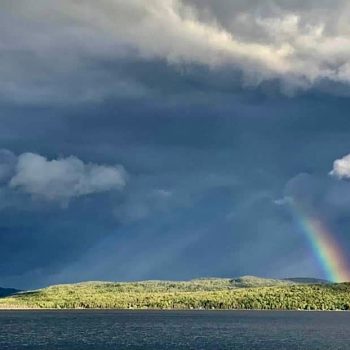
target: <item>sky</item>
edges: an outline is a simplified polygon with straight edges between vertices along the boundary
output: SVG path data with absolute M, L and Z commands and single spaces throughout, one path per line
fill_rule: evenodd
M 226 277 L 253 275 L 268 277 L 327 277 L 289 203 L 291 198 L 305 209 L 305 213 L 320 220 L 338 243 L 350 264 L 350 210 L 350 3 L 345 0 L 127 0 L 78 1 L 74 0 L 2 0 L 0 7 L 0 287 L 37 288 L 52 284 L 91 280 L 188 279 L 207 276 Z

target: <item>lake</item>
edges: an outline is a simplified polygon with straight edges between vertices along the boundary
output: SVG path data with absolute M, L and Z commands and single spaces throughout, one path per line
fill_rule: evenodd
M 90 311 L 83 310 L 79 311 L 0 311 L 0 350 L 40 349 L 51 350 L 61 349 L 70 350 L 83 350 L 140 349 L 144 350 L 153 349 L 228 349 L 247 350 L 251 349 L 270 350 L 296 349 L 300 350 L 333 349 L 350 349 L 350 312 L 290 312 L 268 311 Z

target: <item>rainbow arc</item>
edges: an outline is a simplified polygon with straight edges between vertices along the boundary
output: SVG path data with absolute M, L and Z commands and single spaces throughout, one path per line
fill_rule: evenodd
M 303 231 L 306 235 L 311 246 L 314 255 L 322 268 L 327 279 L 336 282 L 346 282 L 350 281 L 350 271 L 346 257 L 342 248 L 335 239 L 334 236 L 321 220 L 307 214 L 305 210 L 292 199 L 290 201 L 291 205 L 296 213 L 298 221 Z

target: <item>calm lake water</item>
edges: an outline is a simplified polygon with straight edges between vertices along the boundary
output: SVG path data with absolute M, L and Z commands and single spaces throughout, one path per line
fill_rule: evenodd
M 303 349 L 307 350 L 322 349 L 350 349 L 350 312 L 293 312 L 239 311 L 161 311 L 0 311 L 0 350 L 42 349 L 53 350 L 57 349 L 74 350 L 146 349 L 234 349 L 243 350 L 255 349 L 264 350 Z

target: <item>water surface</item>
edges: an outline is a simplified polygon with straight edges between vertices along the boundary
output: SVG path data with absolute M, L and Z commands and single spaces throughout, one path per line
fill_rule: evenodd
M 256 311 L 83 311 L 0 311 L 0 350 L 29 350 L 40 349 L 51 350 L 62 349 L 66 350 L 159 349 L 204 349 L 271 350 L 296 349 L 300 350 L 333 349 L 350 349 L 350 312 L 298 312 Z

